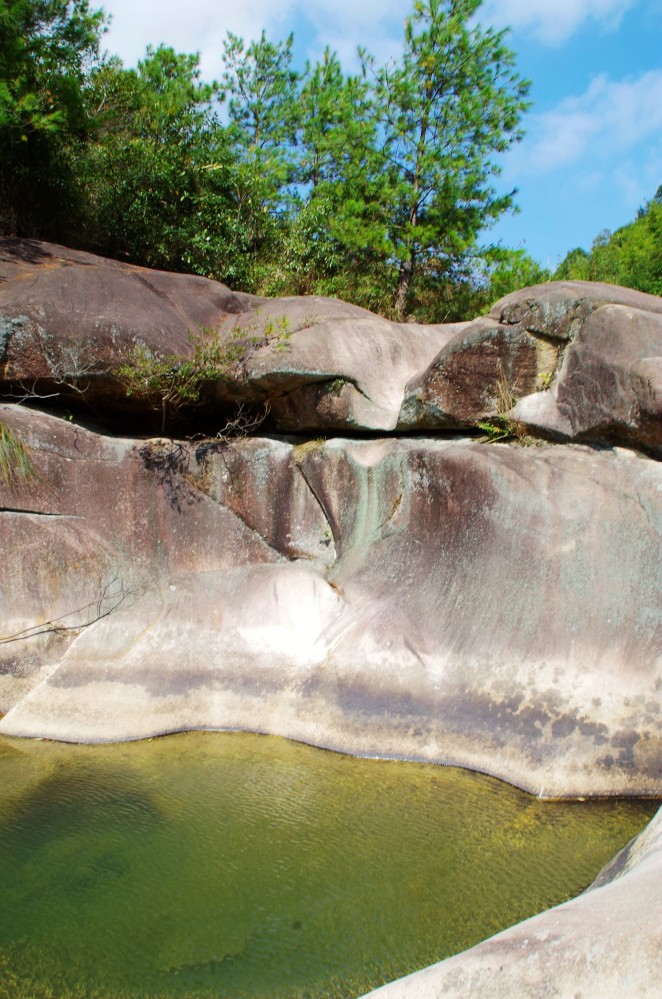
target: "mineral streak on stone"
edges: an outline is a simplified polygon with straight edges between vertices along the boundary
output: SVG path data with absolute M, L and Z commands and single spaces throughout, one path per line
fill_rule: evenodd
M 0 482 L 0 536 L 5 567 L 0 579 L 0 716 L 0 733 L 90 742 L 136 738 L 191 728 L 239 728 L 273 733 L 350 753 L 430 760 L 481 769 L 543 796 L 662 795 L 662 462 L 662 299 L 611 286 L 569 281 L 526 289 L 502 299 L 485 318 L 446 326 L 399 326 L 348 304 L 323 298 L 263 301 L 201 278 L 161 273 L 34 241 L 0 239 L 0 390 L 6 397 L 57 395 L 53 407 L 78 400 L 96 429 L 77 424 L 21 405 L 0 405 L 0 419 L 27 446 L 35 468 L 30 479 Z M 595 995 L 636 997 L 657 994 L 661 887 L 660 818 L 589 894 L 384 991 L 393 996 Z M 114 372 L 139 342 L 156 353 L 190 356 L 190 334 L 203 326 L 248 348 L 207 390 L 197 418 L 216 429 L 234 405 L 270 408 L 259 438 L 186 441 L 150 437 L 154 418 L 143 400 L 127 397 Z M 483 420 L 537 438 L 538 448 L 481 442 Z
M 81 741 L 140 737 L 187 728 L 256 728 L 352 753 L 403 756 L 471 766 L 549 795 L 662 792 L 660 723 L 656 693 L 662 686 L 662 626 L 659 618 L 662 466 L 625 451 L 601 453 L 582 446 L 515 449 L 461 440 L 335 440 L 304 448 L 281 441 L 250 439 L 201 455 L 194 445 L 112 439 L 19 407 L 4 407 L 0 415 L 31 448 L 40 478 L 17 491 L 4 486 L 3 550 L 14 571 L 2 577 L 4 631 L 15 635 L 34 622 L 61 620 L 83 629 L 45 678 L 36 669 L 34 689 L 14 702 L 12 673 L 3 679 L 5 716 L 0 732 Z M 93 623 L 100 587 L 115 592 L 121 583 L 124 600 L 112 614 Z M 0 646 L 14 658 L 22 643 Z

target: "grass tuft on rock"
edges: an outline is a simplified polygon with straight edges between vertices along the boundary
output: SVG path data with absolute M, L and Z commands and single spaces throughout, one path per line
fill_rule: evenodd
M 29 453 L 26 447 L 16 436 L 11 428 L 0 422 L 0 482 L 4 482 L 12 488 L 16 486 L 20 480 L 29 479 L 34 473 L 34 467 Z

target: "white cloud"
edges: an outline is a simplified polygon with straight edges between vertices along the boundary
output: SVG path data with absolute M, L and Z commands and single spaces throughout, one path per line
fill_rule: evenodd
M 643 159 L 627 160 L 617 166 L 614 171 L 614 180 L 622 202 L 627 205 L 631 215 L 654 196 L 660 184 L 662 176 L 662 141 L 657 149 L 653 148 L 647 151 Z
M 338 53 L 345 69 L 350 72 L 357 68 L 356 49 L 361 44 L 382 61 L 396 54 L 402 37 L 404 17 L 408 11 L 400 0 L 187 0 L 139 0 L 105 0 L 103 7 L 112 16 L 111 27 L 104 40 L 104 46 L 109 52 L 119 54 L 128 66 L 134 65 L 144 54 L 147 43 L 157 45 L 162 42 L 182 52 L 201 52 L 202 73 L 207 79 L 219 75 L 222 46 L 228 30 L 247 40 L 258 38 L 263 28 L 272 39 L 284 38 L 293 28 L 297 39 L 303 31 L 310 58 L 317 59 L 327 44 Z
M 612 81 L 604 74 L 595 77 L 584 94 L 565 99 L 548 112 L 530 115 L 526 122 L 528 135 L 515 154 L 518 170 L 525 172 L 551 171 L 590 159 L 594 162 L 624 158 L 641 143 L 648 142 L 662 146 L 662 70 L 653 70 L 635 79 Z
M 132 66 L 144 55 L 147 44 L 156 46 L 162 42 L 181 52 L 200 52 L 204 76 L 210 78 L 218 75 L 223 41 L 229 31 L 247 39 L 258 38 L 263 27 L 271 37 L 277 38 L 290 33 L 287 24 L 297 4 L 297 0 L 241 0 L 237 3 L 226 0 L 189 0 L 183 4 L 180 0 L 141 0 L 138 4 L 133 0 L 105 0 L 103 7 L 111 16 L 111 26 L 104 39 L 104 47 L 113 54 L 119 54 L 127 66 Z
M 615 30 L 619 25 L 623 16 L 639 0 L 487 0 L 478 12 L 478 19 L 485 23 L 492 23 L 500 27 L 529 30 L 541 41 L 550 45 L 558 45 L 570 38 L 587 20 L 597 21 L 605 30 Z
M 346 71 L 351 72 L 357 69 L 358 63 L 356 53 L 359 46 L 363 47 L 382 64 L 400 51 L 402 41 L 404 21 L 410 9 L 400 0 L 308 0 L 298 0 L 303 11 L 314 29 L 315 35 L 310 53 L 318 58 L 325 45 L 336 51 Z

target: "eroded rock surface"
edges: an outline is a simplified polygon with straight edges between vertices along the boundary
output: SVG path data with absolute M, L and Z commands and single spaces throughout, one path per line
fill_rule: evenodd
M 270 411 L 265 428 L 284 433 L 426 431 L 476 428 L 479 423 L 511 418 L 532 434 L 547 438 L 621 443 L 658 453 L 662 447 L 662 306 L 659 298 L 627 289 L 584 282 L 559 282 L 521 290 L 496 303 L 488 315 L 468 323 L 428 326 L 395 324 L 347 303 L 318 297 L 269 300 L 232 292 L 225 286 L 203 278 L 155 271 L 36 241 L 0 239 L 0 377 L 14 397 L 60 395 L 62 399 L 85 405 L 96 417 L 135 431 L 154 432 L 149 403 L 134 392 L 129 398 L 116 373 L 139 343 L 154 353 L 184 358 L 191 356 L 191 337 L 205 328 L 244 352 L 204 393 L 198 417 L 216 430 L 236 402 Z
M 113 594 L 125 597 L 112 613 L 70 635 L 73 639 L 46 679 L 35 672 L 35 688 L 25 695 L 25 677 L 12 707 L 11 681 L 5 678 L 7 713 L 0 732 L 86 741 L 139 737 L 188 728 L 246 728 L 268 731 L 352 753 L 404 756 L 471 766 L 547 795 L 661 792 L 662 624 L 659 617 L 662 466 L 627 451 L 600 453 L 585 447 L 511 448 L 461 440 L 335 440 L 300 445 L 258 438 L 208 449 L 158 440 L 139 442 L 102 437 L 53 418 L 6 406 L 1 416 L 31 447 L 40 479 L 3 498 L 3 550 L 16 571 L 2 579 L 4 631 L 16 635 L 33 622 L 59 620 L 78 627 L 77 607 L 94 620 L 100 593 L 106 610 Z M 4 646 L 13 658 L 28 645 L 14 642 Z
M 398 423 L 400 429 L 458 429 L 500 419 L 519 421 L 529 432 L 550 438 L 624 443 L 658 452 L 662 446 L 662 301 L 657 297 L 614 286 L 575 281 L 543 285 L 516 292 L 495 304 L 488 316 L 470 323 L 450 340 L 428 368 L 408 383 Z
M 232 329 L 274 327 L 277 340 L 249 355 L 246 361 L 231 372 L 228 381 L 219 386 L 220 398 L 226 395 L 251 403 L 268 402 L 271 421 L 280 432 L 350 431 L 390 431 L 395 429 L 406 385 L 415 374 L 425 368 L 439 351 L 465 323 L 442 326 L 398 325 L 361 309 L 321 298 L 279 299 L 232 323 Z
M 135 391 L 129 397 L 116 371 L 130 360 L 137 343 L 157 354 L 187 358 L 193 353 L 190 338 L 206 329 L 244 350 L 244 359 L 229 365 L 226 374 L 208 388 L 198 417 L 218 429 L 223 415 L 237 400 L 257 408 L 268 403 L 271 427 L 278 431 L 360 430 L 387 431 L 395 428 L 406 383 L 429 364 L 458 326 L 399 326 L 345 302 L 318 297 L 267 300 L 230 291 L 226 286 L 205 278 L 155 271 L 42 242 L 0 238 L 0 379 L 15 398 L 31 396 L 77 403 L 98 417 L 134 431 L 155 429 L 149 406 Z
M 13 429 L 35 463 L 31 478 L 0 479 L 0 715 L 1 733 L 89 742 L 140 737 L 192 728 L 240 728 L 274 733 L 346 752 L 453 763 L 486 771 L 542 795 L 662 794 L 662 559 L 662 304 L 661 299 L 610 286 L 568 281 L 521 290 L 469 324 L 401 327 L 348 304 L 322 298 L 263 301 L 201 278 L 159 273 L 33 241 L 0 240 L 0 393 L 59 407 L 78 401 L 119 438 L 18 405 L 0 405 L 0 423 Z M 656 996 L 662 876 L 659 817 L 594 891 L 383 991 L 398 996 Z M 205 326 L 244 351 L 205 392 L 201 413 L 212 435 L 237 404 L 270 409 L 260 438 L 183 441 L 152 437 L 153 417 L 145 400 L 127 396 L 115 373 L 139 342 L 156 354 L 190 356 L 190 334 Z M 543 446 L 481 443 L 482 425 Z
M 216 327 L 225 319 L 254 307 L 261 301 L 253 296 L 233 292 L 222 284 L 201 277 L 156 271 L 47 243 L 16 239 L 0 239 L 0 377 L 17 397 L 33 393 L 45 396 L 55 391 L 67 396 L 68 385 L 85 391 L 86 404 L 93 412 L 110 413 L 117 419 L 127 407 L 126 391 L 113 375 L 114 370 L 124 363 L 137 342 L 165 354 L 187 356 L 190 352 L 189 333 L 205 327 Z M 142 409 L 134 399 L 132 407 L 141 413 Z

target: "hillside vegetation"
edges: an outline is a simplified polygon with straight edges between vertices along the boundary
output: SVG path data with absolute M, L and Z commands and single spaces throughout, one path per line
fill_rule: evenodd
M 613 234 L 606 230 L 599 234 L 594 241 L 590 253 L 578 247 L 569 252 L 553 276 L 556 280 L 578 279 L 613 283 L 657 295 L 662 295 L 662 186 L 660 186 L 654 198 L 640 209 L 636 219 L 631 223 L 616 230 Z

